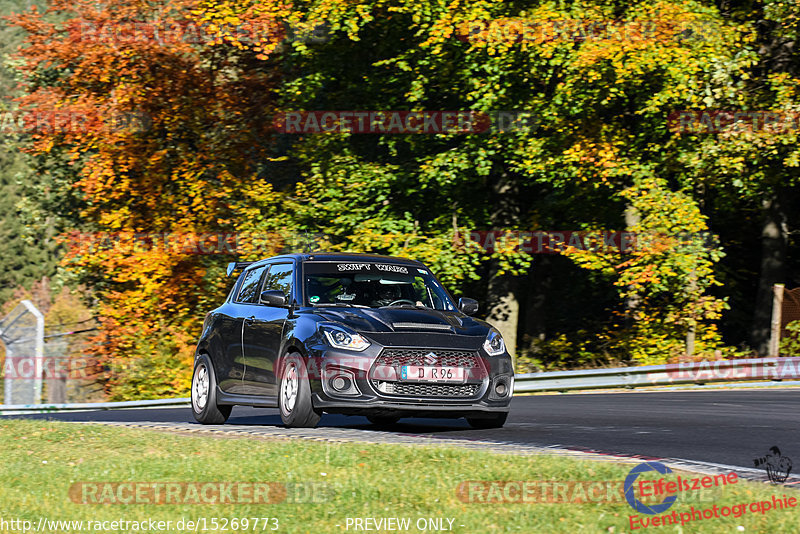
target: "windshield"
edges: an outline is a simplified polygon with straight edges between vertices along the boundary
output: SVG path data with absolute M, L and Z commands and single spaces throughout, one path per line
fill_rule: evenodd
M 308 305 L 321 306 L 350 306 L 375 308 L 388 306 L 425 308 L 454 312 L 456 308 L 444 289 L 427 269 L 404 265 L 369 262 L 305 262 L 304 268 L 305 297 Z

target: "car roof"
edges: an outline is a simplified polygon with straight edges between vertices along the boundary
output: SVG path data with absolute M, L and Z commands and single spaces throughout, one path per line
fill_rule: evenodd
M 303 262 L 310 261 L 330 262 L 343 261 L 364 261 L 411 265 L 420 266 L 425 266 L 421 262 L 406 258 L 387 256 L 374 254 L 354 253 L 332 252 L 315 252 L 313 253 L 297 253 L 280 255 L 253 262 L 253 266 L 259 265 L 276 260 L 285 259 L 299 260 Z

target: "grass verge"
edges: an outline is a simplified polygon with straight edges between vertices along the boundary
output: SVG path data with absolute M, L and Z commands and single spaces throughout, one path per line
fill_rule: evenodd
M 9 524 L 8 520 L 27 520 L 36 528 L 41 518 L 49 520 L 105 522 L 100 529 L 54 526 L 39 532 L 156 532 L 147 524 L 112 525 L 110 521 L 172 521 L 172 528 L 160 532 L 187 532 L 195 529 L 177 529 L 177 522 L 205 518 L 196 531 L 235 532 L 271 532 L 275 522 L 259 520 L 255 529 L 251 518 L 278 518 L 278 532 L 492 532 L 632 532 L 628 516 L 653 517 L 637 513 L 625 502 L 539 503 L 468 503 L 456 491 L 464 481 L 623 481 L 633 465 L 592 462 L 553 456 L 526 457 L 486 453 L 454 448 L 397 446 L 364 444 L 335 444 L 296 440 L 274 441 L 191 436 L 132 429 L 25 420 L 0 420 L 0 531 L 21 532 L 21 523 Z M 133 494 L 110 482 L 165 483 L 234 482 L 284 484 L 288 493 L 272 492 L 273 504 L 207 504 L 181 489 L 180 499 L 189 498 L 189 504 L 107 504 Z M 683 526 L 651 526 L 634 532 L 797 532 L 797 508 L 694 521 Z M 790 489 L 740 481 L 716 492 L 713 502 L 691 503 L 697 509 L 735 505 L 799 494 Z M 356 530 L 347 518 L 403 518 L 409 520 L 409 530 L 375 529 L 376 523 L 364 524 L 376 530 Z M 687 512 L 691 506 L 680 497 L 668 512 Z M 233 528 L 233 518 L 248 518 L 248 528 Z M 99 499 L 106 504 L 80 504 L 83 499 Z M 145 502 L 155 499 L 153 492 L 142 494 Z M 495 501 L 501 495 L 476 492 Z M 433 519 L 420 530 L 421 520 Z

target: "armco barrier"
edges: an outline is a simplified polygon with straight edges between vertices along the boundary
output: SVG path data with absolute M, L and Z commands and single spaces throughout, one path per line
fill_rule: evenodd
M 800 357 L 778 357 L 771 358 L 707 361 L 649 366 L 519 374 L 515 378 L 514 392 L 538 392 L 614 388 L 628 388 L 693 384 L 704 384 L 718 382 L 773 381 L 778 385 L 785 380 L 800 379 Z
M 516 374 L 514 388 L 515 393 L 602 389 L 607 388 L 628 388 L 696 384 L 770 381 L 775 385 L 786 385 L 785 380 L 800 379 L 800 357 L 779 357 L 771 358 L 708 361 L 650 366 Z M 0 415 L 7 415 L 54 412 L 179 406 L 190 406 L 190 398 L 152 400 L 99 403 L 21 405 L 0 405 Z
M 0 405 L 0 415 L 14 415 L 72 411 L 105 410 L 139 408 L 164 407 L 179 407 L 190 406 L 190 398 L 175 398 L 173 399 L 166 399 L 94 403 L 50 404 L 20 405 Z

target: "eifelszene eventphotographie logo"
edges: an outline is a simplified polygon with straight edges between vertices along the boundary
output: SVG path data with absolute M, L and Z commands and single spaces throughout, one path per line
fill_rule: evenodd
M 738 476 L 736 472 L 723 473 L 693 477 L 685 474 L 674 474 L 670 468 L 659 462 L 646 462 L 633 467 L 626 478 L 623 486 L 626 500 L 637 513 L 628 517 L 631 530 L 638 530 L 643 528 L 685 524 L 698 521 L 730 516 L 739 517 L 747 511 L 748 504 L 721 507 L 717 505 L 696 508 L 692 505 L 681 511 L 671 510 L 666 513 L 675 503 L 680 495 L 684 505 L 688 504 L 692 496 L 697 496 L 705 491 L 720 490 L 724 487 L 738 482 Z M 752 503 L 756 511 L 769 510 L 776 506 L 791 507 L 796 505 L 779 499 L 774 502 L 760 502 Z
M 629 473 L 624 482 L 624 493 L 627 501 L 633 509 L 638 512 L 653 515 L 663 513 L 673 505 L 677 499 L 677 495 L 670 495 L 664 498 L 660 503 L 654 504 L 646 504 L 637 498 L 635 489 L 637 480 L 642 473 L 654 471 L 663 475 L 672 473 L 672 470 L 663 464 L 658 462 L 645 462 L 634 467 Z

